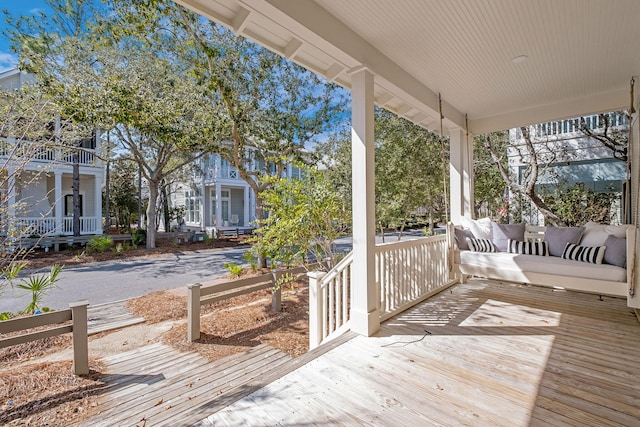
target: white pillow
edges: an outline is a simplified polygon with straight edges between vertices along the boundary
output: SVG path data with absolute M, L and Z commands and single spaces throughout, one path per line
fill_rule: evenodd
M 626 231 L 629 225 L 620 225 L 616 226 L 612 225 L 600 224 L 591 221 L 584 224 L 585 229 L 579 245 L 592 247 L 599 246 L 603 246 L 608 236 L 612 235 L 619 238 L 626 238 Z
M 474 236 L 478 239 L 485 239 L 492 240 L 493 236 L 492 237 L 491 219 L 487 217 L 478 220 L 474 220 L 463 216 L 461 218 L 461 225 L 465 228 L 470 229 Z

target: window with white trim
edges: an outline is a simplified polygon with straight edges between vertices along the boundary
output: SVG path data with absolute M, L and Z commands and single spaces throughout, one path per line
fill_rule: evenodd
M 186 190 L 185 193 L 185 221 L 188 223 L 200 223 L 200 216 L 201 212 L 200 201 L 200 197 L 199 190 Z

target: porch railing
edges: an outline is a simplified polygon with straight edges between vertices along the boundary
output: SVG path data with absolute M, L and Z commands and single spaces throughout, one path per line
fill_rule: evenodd
M 377 245 L 375 251 L 376 290 L 378 294 L 378 306 L 381 322 L 428 298 L 456 281 L 450 279 L 447 264 L 447 247 L 446 236 L 442 235 L 400 242 Z M 353 258 L 351 253 L 328 273 L 316 272 L 309 273 L 310 348 L 314 348 L 349 329 L 350 301 L 352 293 L 352 270 Z
M 310 349 L 315 347 L 334 336 L 341 334 L 346 327 L 350 316 L 351 280 L 353 260 L 353 252 L 350 252 L 332 269 L 328 273 L 320 272 L 309 272 L 309 308 Z
M 426 299 L 453 283 L 449 277 L 447 262 L 447 247 L 445 234 L 394 243 L 376 245 L 376 281 L 379 292 L 379 310 L 382 322 L 391 317 Z
M 73 217 L 66 217 L 62 218 L 62 228 L 58 230 L 56 217 L 22 217 L 16 219 L 14 223 L 15 229 L 20 230 L 23 235 L 37 234 L 41 236 L 46 235 L 73 235 Z M 101 218 L 95 217 L 80 217 L 80 234 L 86 235 L 89 234 L 97 234 L 101 233 Z
M 18 142 L 6 139 L 0 143 L 0 156 L 9 156 L 15 158 L 26 158 L 36 162 L 61 163 L 74 164 L 74 155 L 77 155 L 78 164 L 84 166 L 96 166 L 96 154 L 95 150 L 81 148 L 58 146 L 53 146 L 45 147 L 41 144 L 28 142 Z

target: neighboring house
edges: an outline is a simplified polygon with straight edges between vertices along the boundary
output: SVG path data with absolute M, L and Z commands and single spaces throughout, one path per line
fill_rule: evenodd
M 211 154 L 201 159 L 192 180 L 175 185 L 172 192 L 173 196 L 172 206 L 185 208 L 183 229 L 191 231 L 204 231 L 213 236 L 214 229 L 235 228 L 253 228 L 256 217 L 256 204 L 255 195 L 248 183 L 241 178 L 237 169 L 217 154 Z M 301 169 L 290 164 L 285 167 L 284 178 L 300 178 Z M 264 170 L 264 161 L 251 160 L 250 170 Z M 271 167 L 271 172 L 275 172 L 275 168 Z
M 532 142 L 536 147 L 539 157 L 539 163 L 549 163 L 541 172 L 538 178 L 538 185 L 569 185 L 580 183 L 586 188 L 598 193 L 617 193 L 619 198 L 612 208 L 611 217 L 615 223 L 625 222 L 623 213 L 625 185 L 627 178 L 627 166 L 624 161 L 614 157 L 613 152 L 598 141 L 586 135 L 580 128 L 580 118 L 568 119 L 548 122 L 530 126 L 530 134 Z M 524 161 L 527 157 L 519 155 L 519 148 L 525 143 L 520 128 L 510 129 L 510 147 L 508 152 L 510 172 L 521 182 L 527 166 Z M 618 112 L 607 113 L 609 120 L 609 134 L 628 132 L 629 121 L 627 116 Z M 603 133 L 604 125 L 598 114 L 583 117 L 587 127 L 596 135 Z M 532 214 L 528 221 L 532 224 L 543 224 L 543 218 L 532 206 Z
M 25 159 L 17 158 L 11 149 L 16 143 L 24 147 L 38 142 L 26 141 L 18 141 L 10 135 L 2 139 L 3 145 L 0 151 L 0 161 L 8 177 L 0 191 L 8 209 L 7 223 L 24 234 L 51 235 L 73 235 L 73 212 L 72 171 L 75 154 L 79 162 L 80 180 L 80 233 L 84 235 L 95 234 L 102 234 L 102 191 L 104 172 L 102 161 L 96 156 L 100 149 L 100 137 L 96 131 L 93 135 L 79 142 L 79 147 L 61 146 L 43 148 L 34 146 Z M 0 74 L 0 89 L 17 89 L 24 85 L 34 81 L 33 77 L 18 70 L 10 70 Z M 51 123 L 53 131 L 60 125 Z

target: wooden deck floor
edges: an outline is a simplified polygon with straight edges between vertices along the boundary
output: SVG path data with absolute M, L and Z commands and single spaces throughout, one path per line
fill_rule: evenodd
M 544 288 L 473 280 L 468 284 L 456 286 L 386 322 L 374 338 L 356 337 L 244 398 L 204 419 L 199 425 L 399 425 L 543 426 L 640 426 L 640 325 L 625 300 Z
M 102 332 L 113 330 L 145 322 L 144 318 L 134 316 L 132 312 L 126 307 L 126 300 L 109 303 L 89 306 L 87 311 L 88 319 L 88 334 L 93 335 Z
M 99 414 L 87 420 L 83 425 L 92 427 L 135 426 L 184 426 L 194 424 L 212 412 L 247 395 L 270 381 L 261 379 L 280 366 L 290 363 L 291 357 L 266 345 L 259 345 L 246 352 L 212 362 L 195 353 L 183 353 L 158 343 L 103 359 L 107 367 L 105 381 L 98 408 Z

